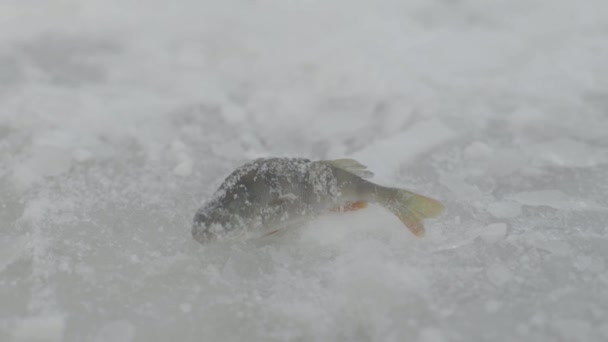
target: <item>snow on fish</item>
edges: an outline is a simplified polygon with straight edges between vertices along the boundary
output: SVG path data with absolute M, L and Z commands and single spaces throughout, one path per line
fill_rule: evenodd
M 423 219 L 436 217 L 444 211 L 443 205 L 436 200 L 402 189 L 386 187 L 368 181 L 373 175 L 365 166 L 352 159 L 345 159 L 314 161 L 301 158 L 269 158 L 252 161 L 238 168 L 227 177 L 208 203 L 198 210 L 194 218 L 192 233 L 193 238 L 201 244 L 219 240 L 248 239 L 270 235 L 287 226 L 333 210 L 347 211 L 365 208 L 368 202 L 379 204 L 396 215 L 415 236 L 424 236 Z

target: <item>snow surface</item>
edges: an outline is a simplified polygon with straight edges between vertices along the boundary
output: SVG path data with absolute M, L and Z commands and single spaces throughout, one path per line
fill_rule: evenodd
M 269 1 L 3 0 L 0 4 L 0 300 L 0 341 L 425 341 L 604 341 L 608 339 L 608 7 L 606 0 L 399 0 Z M 404 187 L 442 200 L 448 209 L 441 218 L 427 222 L 427 237 L 416 240 L 396 218 L 376 206 L 357 213 L 330 214 L 296 230 L 261 241 L 229 245 L 200 246 L 189 236 L 193 215 L 229 172 L 246 160 L 263 156 L 326 158 L 355 157 L 375 172 L 379 183 Z

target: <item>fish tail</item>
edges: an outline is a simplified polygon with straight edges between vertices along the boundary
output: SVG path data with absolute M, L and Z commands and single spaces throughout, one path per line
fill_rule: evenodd
M 420 237 L 424 236 L 425 232 L 423 220 L 427 218 L 433 218 L 439 216 L 444 210 L 444 206 L 438 201 L 434 199 L 411 192 L 406 190 L 393 188 L 381 188 L 377 197 L 378 202 L 396 215 L 414 235 Z

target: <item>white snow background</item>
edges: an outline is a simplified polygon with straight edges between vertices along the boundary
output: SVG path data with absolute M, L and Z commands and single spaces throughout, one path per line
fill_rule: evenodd
M 0 4 L 0 341 L 606 341 L 608 336 L 608 5 L 605 0 L 398 0 L 270 1 L 3 0 Z M 264 156 L 294 156 L 318 159 L 352 157 L 371 167 L 378 183 L 402 187 L 443 200 L 448 210 L 440 218 L 427 221 L 427 237 L 414 238 L 395 217 L 377 206 L 353 213 L 327 215 L 286 234 L 257 242 L 202 246 L 190 236 L 192 216 L 229 173 L 246 160 Z

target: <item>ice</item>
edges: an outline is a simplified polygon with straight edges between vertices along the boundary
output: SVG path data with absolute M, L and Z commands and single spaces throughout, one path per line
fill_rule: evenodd
M 507 225 L 504 223 L 493 223 L 487 226 L 486 226 L 484 230 L 480 236 L 483 240 L 489 243 L 494 243 L 499 241 L 504 238 L 507 232 Z
M 30 317 L 20 320 L 12 333 L 14 341 L 62 341 L 64 337 L 65 320 L 62 316 L 56 315 L 45 315 L 43 316 Z
M 485 308 L 488 313 L 495 313 L 499 311 L 503 306 L 504 305 L 502 302 L 495 300 L 488 300 L 485 304 Z
M 36 1 L 0 0 L 0 341 L 369 341 L 606 341 L 608 337 L 608 115 L 608 46 L 607 42 L 608 2 L 600 0 L 441 1 L 245 1 L 146 1 L 92 0 Z M 263 240 L 202 246 L 190 234 L 194 214 L 234 169 L 252 159 L 272 156 L 320 159 L 355 158 L 377 175 L 371 181 L 406 188 L 441 200 L 447 208 L 442 216 L 425 222 L 427 234 L 422 240 L 412 236 L 398 218 L 377 204 L 356 212 L 328 214 Z
M 187 314 L 188 313 L 192 310 L 192 305 L 188 303 L 183 303 L 181 304 L 180 305 L 180 309 L 182 312 Z
M 512 279 L 512 275 L 510 270 L 506 266 L 502 264 L 495 264 L 497 265 L 490 266 L 487 270 L 487 276 L 490 282 L 497 286 L 502 286 L 508 283 Z
M 565 138 L 561 138 L 539 144 L 534 148 L 529 151 L 548 163 L 555 165 L 569 167 L 590 167 L 608 162 L 608 152 L 605 147 L 603 148 L 594 147 L 581 141 Z
M 441 342 L 446 341 L 445 337 L 443 337 L 441 330 L 434 328 L 424 328 L 421 332 L 418 341 L 423 342 Z
M 515 194 L 509 196 L 509 198 L 524 205 L 535 206 L 547 206 L 556 209 L 568 211 L 569 210 L 583 210 L 606 211 L 608 208 L 602 206 L 591 200 L 587 200 L 570 196 L 559 190 L 553 189 L 549 189 L 547 190 L 543 190 L 523 192 Z
M 492 203 L 488 206 L 488 212 L 492 214 L 496 218 L 514 218 L 519 216 L 523 213 L 521 207 L 518 203 L 511 201 L 500 201 Z
M 118 321 L 113 321 L 106 324 L 102 327 L 95 337 L 94 342 L 104 342 L 108 341 L 123 342 L 129 342 L 133 341 L 135 334 L 135 329 L 131 323 L 127 321 L 120 320 Z
M 465 158 L 474 160 L 477 159 L 486 159 L 491 157 L 493 151 L 491 147 L 484 143 L 479 141 L 474 141 L 469 145 L 465 148 L 464 153 Z
M 381 179 L 389 178 L 393 175 L 382 170 L 386 170 L 397 171 L 403 162 L 411 162 L 417 157 L 441 145 L 454 138 L 455 134 L 448 126 L 437 120 L 421 121 L 405 131 L 395 136 L 380 140 L 379 142 L 372 144 L 351 156 L 355 159 L 365 160 L 369 161 L 369 167 L 373 169 L 377 177 Z M 386 155 L 395 157 L 386 159 Z
M 560 333 L 561 337 L 565 340 L 576 340 L 574 339 L 588 340 L 590 334 L 591 326 L 588 322 L 576 319 L 559 319 L 552 323 L 557 328 Z

